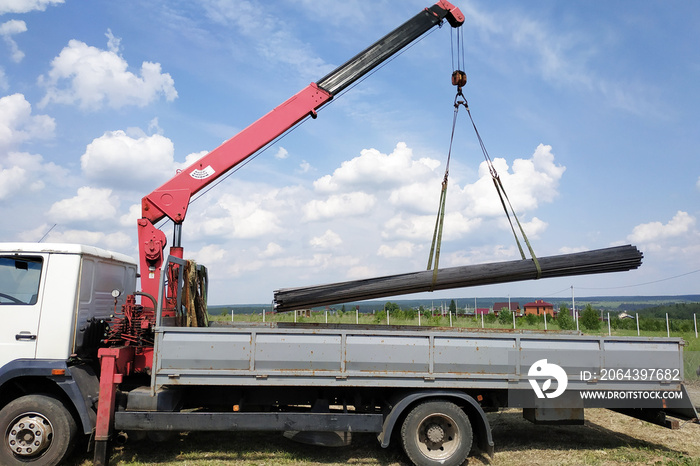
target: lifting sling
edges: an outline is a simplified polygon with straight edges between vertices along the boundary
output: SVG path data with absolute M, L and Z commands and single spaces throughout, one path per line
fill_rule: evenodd
M 526 258 L 511 217 L 511 213 L 536 267 L 538 280 L 541 276 L 541 268 L 533 249 L 508 197 L 504 187 L 479 133 L 472 116 L 466 99 L 461 89 L 466 83 L 466 75 L 462 70 L 457 70 L 452 73 L 452 83 L 458 87 L 454 102 L 454 112 L 452 128 L 445 173 L 443 178 L 438 211 L 429 256 L 427 270 L 433 270 L 433 287 L 437 281 L 438 268 L 444 220 L 450 160 L 459 106 L 464 106 L 468 114 L 481 148 L 495 187 L 512 231 L 522 259 Z

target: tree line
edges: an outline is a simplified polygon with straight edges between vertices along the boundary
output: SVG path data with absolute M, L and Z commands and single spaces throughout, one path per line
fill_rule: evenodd
M 666 313 L 668 313 L 670 330 L 674 332 L 690 332 L 694 330 L 693 316 L 700 313 L 700 303 L 679 303 L 648 308 L 639 313 L 639 329 L 643 331 L 666 331 Z M 386 312 L 390 313 L 390 318 L 411 320 L 416 319 L 419 313 L 425 318 L 430 319 L 435 311 L 423 307 L 415 308 L 401 308 L 397 303 L 387 302 L 383 310 L 375 313 L 375 321 L 380 322 L 386 322 Z M 586 304 L 579 314 L 579 329 L 593 331 L 600 331 L 609 313 L 593 308 L 591 304 Z M 576 330 L 576 322 L 569 308 L 565 303 L 561 303 L 557 317 L 546 314 L 547 322 L 555 325 L 562 330 Z M 490 313 L 483 316 L 485 323 L 492 324 L 497 321 L 505 327 L 511 326 L 513 321 L 513 313 L 506 308 L 502 308 L 497 314 Z M 620 329 L 637 330 L 637 318 L 619 318 L 621 313 L 610 313 L 610 327 L 615 330 Z M 528 314 L 523 317 L 527 325 L 533 326 L 542 321 L 544 317 L 533 314 Z M 449 310 L 454 316 L 459 316 L 455 302 L 451 300 Z

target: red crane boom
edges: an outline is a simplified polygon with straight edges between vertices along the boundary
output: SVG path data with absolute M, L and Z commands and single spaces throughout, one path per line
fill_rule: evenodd
M 167 241 L 164 233 L 154 224 L 166 217 L 174 222 L 175 228 L 171 255 L 182 258 L 181 230 L 192 196 L 247 159 L 305 118 L 316 116 L 316 110 L 332 99 L 337 94 L 445 19 L 453 28 L 463 25 L 464 17 L 460 10 L 446 0 L 441 0 L 432 6 L 425 9 L 316 83 L 312 83 L 189 167 L 178 174 L 142 199 L 142 218 L 138 220 L 138 234 L 142 292 L 157 297 L 160 278 L 160 269 L 164 260 L 164 251 Z

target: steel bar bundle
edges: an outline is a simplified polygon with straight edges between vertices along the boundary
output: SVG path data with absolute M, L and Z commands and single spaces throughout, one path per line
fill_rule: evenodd
M 413 293 L 546 278 L 626 271 L 635 269 L 641 265 L 643 255 L 634 245 L 621 246 L 582 252 L 538 258 L 540 273 L 534 261 L 530 259 L 471 265 L 439 269 L 436 280 L 433 282 L 433 271 L 425 271 L 305 287 L 280 289 L 274 292 L 275 307 L 277 311 L 287 311 L 348 302 Z

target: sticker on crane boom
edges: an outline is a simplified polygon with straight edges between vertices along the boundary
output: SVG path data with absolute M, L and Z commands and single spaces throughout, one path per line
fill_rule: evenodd
M 203 169 L 197 169 L 193 170 L 190 174 L 191 177 L 198 180 L 205 179 L 211 176 L 215 173 L 215 171 L 210 165 Z

